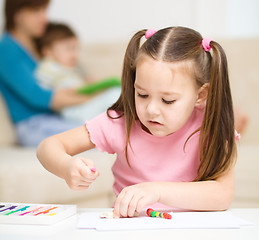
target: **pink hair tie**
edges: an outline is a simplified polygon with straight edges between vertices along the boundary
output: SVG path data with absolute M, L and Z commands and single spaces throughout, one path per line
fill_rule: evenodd
M 238 141 L 240 140 L 241 136 L 235 129 L 235 140 Z
M 148 29 L 145 34 L 145 38 L 148 39 L 156 33 L 157 31 L 152 29 Z
M 214 40 L 208 38 L 204 38 L 202 41 L 202 45 L 204 50 L 208 52 L 211 50 L 210 42 Z

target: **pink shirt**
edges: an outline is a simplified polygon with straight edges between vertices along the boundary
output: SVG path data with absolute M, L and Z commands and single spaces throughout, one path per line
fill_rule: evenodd
M 124 117 L 116 119 L 111 119 L 104 113 L 89 121 L 86 121 L 86 126 L 89 132 L 91 141 L 95 144 L 97 149 L 113 154 L 117 153 L 117 158 L 112 168 L 115 180 L 113 186 L 115 194 L 118 195 L 123 188 L 127 186 L 143 182 L 158 181 L 181 182 L 193 181 L 197 175 L 199 163 L 198 153 L 199 139 L 199 132 L 192 136 L 187 143 L 184 150 L 184 145 L 188 137 L 201 126 L 204 111 L 195 108 L 190 118 L 182 128 L 173 134 L 163 137 L 157 137 L 150 134 L 142 129 L 139 121 L 136 121 L 133 126 L 130 139 L 133 151 L 128 146 L 128 156 L 131 168 L 128 166 L 124 152 L 126 140 Z M 110 111 L 110 115 L 114 117 L 119 115 L 114 111 Z

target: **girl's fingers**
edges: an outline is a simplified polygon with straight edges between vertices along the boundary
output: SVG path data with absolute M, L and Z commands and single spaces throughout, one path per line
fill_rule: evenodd
M 95 166 L 94 167 L 94 163 L 91 159 L 83 158 L 82 157 L 83 162 L 90 168 L 94 168 Z
M 94 175 L 95 172 L 96 174 L 97 170 L 95 166 L 93 161 L 89 159 L 85 158 L 82 158 L 83 163 L 88 167 L 88 172 L 87 170 L 88 174 L 91 173 Z
M 120 216 L 120 203 L 123 198 L 125 193 L 124 192 L 123 190 L 122 190 L 116 199 L 114 206 L 114 218 L 119 218 Z
M 136 212 L 140 213 L 143 209 L 143 208 L 149 204 L 150 203 L 146 197 L 145 196 L 141 198 L 140 198 L 137 205 L 136 210 Z
M 93 173 L 87 165 L 86 165 L 82 162 L 80 167 L 79 172 L 81 175 L 82 176 L 86 178 L 92 175 L 93 175 Z
M 88 189 L 91 184 L 91 183 L 84 181 L 79 181 L 77 185 L 73 188 L 73 190 L 80 191 L 82 191 Z
M 80 170 L 80 172 L 81 176 L 85 179 L 94 181 L 99 175 L 99 174 L 96 170 L 95 172 L 91 171 L 91 170 L 88 166 L 84 165 L 83 165 Z
M 156 199 L 152 199 L 157 196 L 150 196 L 149 191 L 148 184 L 138 184 L 128 187 L 124 188 L 118 196 L 115 202 L 114 211 L 114 217 L 115 217 L 119 218 L 120 216 L 127 217 L 133 217 L 136 211 L 138 213 L 142 211 L 145 206 L 152 204 L 156 202 Z
M 88 180 L 82 179 L 80 180 L 78 185 L 89 185 L 93 183 L 93 181 L 92 180 Z
M 75 177 L 72 181 L 68 182 L 67 182 L 69 186 L 72 190 L 77 190 L 78 188 L 78 186 L 87 187 L 87 188 L 92 184 L 93 180 L 89 180 L 83 179 L 79 177 L 78 176 L 75 180 Z
M 88 189 L 89 188 L 89 184 L 88 186 L 83 185 L 79 185 L 76 190 L 79 191 L 83 191 Z
M 138 204 L 141 199 L 139 195 L 134 195 L 129 203 L 127 216 L 132 217 L 133 217 L 137 209 Z
M 115 203 L 114 210 L 114 217 L 121 217 L 119 216 L 128 217 L 133 217 L 137 207 L 139 201 L 142 197 L 138 192 L 134 191 L 135 190 L 131 188 L 129 189 L 127 188 L 126 190 L 122 190 L 122 191 L 117 198 Z
M 119 211 L 121 216 L 126 217 L 128 217 L 128 212 L 129 204 L 131 201 L 133 197 L 133 195 L 129 194 L 125 194 L 123 199 L 120 202 Z

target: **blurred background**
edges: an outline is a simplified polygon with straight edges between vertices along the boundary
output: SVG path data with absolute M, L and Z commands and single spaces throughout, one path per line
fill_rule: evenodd
M 239 152 L 236 170 L 236 195 L 233 203 L 233 207 L 259 207 L 259 113 L 258 109 L 259 97 L 258 91 L 259 85 L 259 0 L 253 0 L 123 0 L 51 0 L 48 13 L 50 20 L 64 22 L 70 25 L 76 31 L 81 43 L 81 61 L 83 66 L 90 75 L 96 78 L 101 78 L 113 75 L 120 76 L 123 57 L 127 43 L 134 33 L 140 29 L 149 28 L 158 29 L 170 26 L 184 26 L 192 28 L 200 32 L 205 37 L 212 38 L 220 43 L 225 50 L 228 58 L 231 86 L 235 108 L 241 118 L 245 120 L 239 145 Z M 112 190 L 112 177 L 109 170 L 115 157 L 95 152 L 87 153 L 97 162 L 97 168 L 101 170 L 101 179 L 86 193 L 74 193 L 66 187 L 64 181 L 57 178 L 46 172 L 38 163 L 35 156 L 35 149 L 25 149 L 15 145 L 15 139 L 11 124 L 7 120 L 0 122 L 0 133 L 2 137 L 0 141 L 0 156 L 1 160 L 0 175 L 0 200 L 7 201 L 75 203 L 80 206 L 97 207 L 109 207 L 113 199 Z M 0 0 L 0 29 L 3 30 L 3 0 Z M 38 179 L 36 187 L 31 181 L 31 175 Z M 16 166 L 19 161 L 24 161 L 21 170 Z M 14 174 L 7 171 L 10 167 L 14 168 Z M 46 187 L 46 183 L 52 186 L 51 190 Z M 109 158 L 108 163 L 103 158 Z M 13 187 L 6 188 L 6 185 L 13 186 Z M 37 192 L 40 185 L 41 191 Z M 23 186 L 27 186 L 25 192 Z
M 86 43 L 128 40 L 132 35 L 136 31 L 143 28 L 152 28 L 157 29 L 175 25 L 181 25 L 193 28 L 199 31 L 204 36 L 215 38 L 230 38 L 259 37 L 259 0 L 216 0 L 163 0 L 159 1 L 151 0 L 94 0 L 77 0 L 73 1 L 69 0 L 52 0 L 49 9 L 49 19 L 66 22 L 74 28 L 81 39 Z M 3 0 L 0 0 L 0 11 L 3 12 Z M 1 14 L 0 23 L 1 29 L 3 25 L 3 14 Z

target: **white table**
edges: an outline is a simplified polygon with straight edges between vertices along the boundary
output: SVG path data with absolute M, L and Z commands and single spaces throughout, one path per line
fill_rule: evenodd
M 80 230 L 76 228 L 77 220 L 77 215 L 69 218 L 54 225 L 49 226 L 15 225 L 0 224 L 0 240 L 19 240 L 28 240 L 32 239 L 35 240 L 39 239 L 62 240 L 71 240 L 82 239 L 86 240 L 91 239 L 95 240 L 102 239 L 106 239 L 117 240 L 115 239 L 126 240 L 128 239 L 133 240 L 140 239 L 144 240 L 155 239 L 159 239 L 196 240 L 208 239 L 213 240 L 225 240 L 223 239 L 234 240 L 238 239 L 241 240 L 245 239 L 250 240 L 259 240 L 259 208 L 255 209 L 249 208 L 246 209 L 232 209 L 230 210 L 232 214 L 245 220 L 252 221 L 255 225 L 238 229 L 176 229 L 156 230 L 146 231 L 148 230 L 136 231 L 119 231 L 99 232 L 95 230 Z M 91 209 L 78 209 L 78 213 L 81 213 L 85 211 L 101 211 L 99 212 L 110 210 L 108 209 Z

